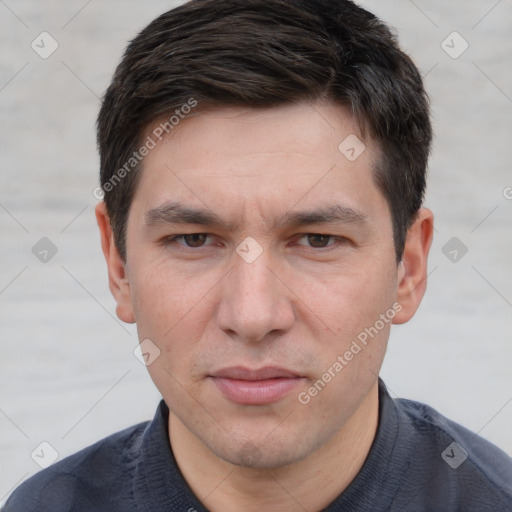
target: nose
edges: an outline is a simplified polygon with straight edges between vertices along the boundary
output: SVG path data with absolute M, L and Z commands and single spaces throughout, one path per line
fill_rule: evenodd
M 280 277 L 276 268 L 272 268 L 270 260 L 265 250 L 257 260 L 249 263 L 236 254 L 234 256 L 234 266 L 223 281 L 222 295 L 217 315 L 218 327 L 231 336 L 247 342 L 256 342 L 264 339 L 270 335 L 277 335 L 282 334 L 291 328 L 295 319 L 295 313 L 293 303 L 293 294 Z

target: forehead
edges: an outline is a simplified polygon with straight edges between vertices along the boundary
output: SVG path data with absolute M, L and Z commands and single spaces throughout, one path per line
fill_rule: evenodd
M 300 202 L 303 207 L 317 206 L 321 203 L 341 203 L 352 210 L 370 209 L 365 215 L 386 205 L 373 180 L 373 166 L 379 151 L 372 141 L 362 139 L 356 122 L 342 106 L 326 103 L 304 103 L 275 108 L 259 109 L 237 107 L 198 111 L 170 128 L 165 117 L 149 125 L 144 136 L 154 138 L 157 144 L 144 159 L 141 176 L 135 199 L 143 202 L 146 210 L 174 200 L 213 208 L 222 212 L 242 212 L 252 208 L 262 212 L 266 210 L 288 210 Z M 161 135 L 162 127 L 166 127 L 168 132 Z M 160 134 L 160 141 L 155 134 Z
M 146 128 L 145 135 L 154 138 L 162 149 L 169 145 L 177 147 L 183 143 L 187 145 L 185 149 L 191 148 L 212 149 L 216 153 L 233 156 L 237 154 L 252 155 L 259 153 L 276 153 L 291 152 L 318 159 L 320 151 L 334 158 L 340 157 L 340 144 L 349 134 L 363 142 L 358 123 L 345 107 L 329 101 L 316 102 L 304 102 L 268 108 L 230 107 L 200 109 L 199 105 L 189 115 L 182 118 L 167 115 L 156 120 Z M 364 141 L 365 149 L 369 149 L 366 156 L 374 151 L 374 142 Z M 192 152 L 186 155 L 188 159 L 205 157 L 204 155 Z M 179 158 L 184 157 L 184 153 L 175 155 Z

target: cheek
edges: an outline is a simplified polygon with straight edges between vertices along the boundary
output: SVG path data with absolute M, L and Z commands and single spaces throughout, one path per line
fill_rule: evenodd
M 136 263 L 136 271 L 130 280 L 132 284 L 132 298 L 138 321 L 145 322 L 148 317 L 158 326 L 170 328 L 182 319 L 202 301 L 206 298 L 208 292 L 218 280 L 218 276 L 212 272 L 192 265 L 181 265 L 175 262 L 171 262 L 170 258 L 161 257 L 159 261 L 149 257 L 145 258 L 143 253 Z
M 396 280 L 393 273 L 393 262 L 387 264 L 383 261 L 375 261 L 370 265 L 341 274 L 337 279 L 332 277 L 322 282 L 312 282 L 311 304 L 319 306 L 318 312 L 323 324 L 322 334 L 315 336 L 316 359 L 318 363 L 315 378 L 320 380 L 318 387 L 322 388 L 322 395 L 316 403 L 316 407 L 327 406 L 336 400 L 337 393 L 355 393 L 350 390 L 365 389 L 374 381 L 379 372 L 386 349 L 392 320 L 396 314 L 396 310 L 393 306 L 396 298 Z
M 396 281 L 393 277 L 392 266 L 387 266 L 380 262 L 375 262 L 348 269 L 344 268 L 339 272 L 330 272 L 326 277 L 311 275 L 295 282 L 298 288 L 298 293 L 305 297 L 304 303 L 315 313 L 327 332 L 344 338 L 357 335 L 359 331 L 374 324 L 381 314 L 386 312 L 392 305 L 396 296 Z
M 189 349 L 200 336 L 206 324 L 212 305 L 208 292 L 215 284 L 215 279 L 207 274 L 202 273 L 200 278 L 191 276 L 165 265 L 158 265 L 138 272 L 131 289 L 139 340 L 149 338 L 159 347 L 161 351 L 173 356 L 170 360 L 175 360 L 175 356 L 183 357 L 185 349 Z
M 195 394 L 193 390 L 194 383 L 191 371 L 197 358 L 200 357 L 200 345 L 197 341 L 203 339 L 205 326 L 211 315 L 212 304 L 207 292 L 211 288 L 210 279 L 190 279 L 182 273 L 161 266 L 139 273 L 132 289 L 132 296 L 136 319 L 138 336 L 141 341 L 148 339 L 158 347 L 159 355 L 147 368 L 152 379 L 159 391 L 174 408 L 187 408 L 190 404 L 184 399 L 189 393 Z M 189 392 L 183 394 L 185 389 Z

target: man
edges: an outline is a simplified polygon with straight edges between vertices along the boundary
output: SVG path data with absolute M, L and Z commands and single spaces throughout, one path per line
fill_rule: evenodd
M 157 18 L 130 44 L 106 94 L 98 120 L 102 191 L 106 194 L 96 213 L 119 319 L 136 324 L 148 370 L 163 398 L 153 421 L 128 428 L 40 472 L 16 490 L 4 511 L 297 511 L 512 511 L 512 460 L 503 452 L 425 405 L 405 400 L 392 400 L 378 376 L 392 325 L 409 321 L 425 293 L 427 260 L 433 232 L 433 214 L 422 206 L 431 133 L 427 98 L 418 71 L 380 20 L 347 0 L 194 0 Z

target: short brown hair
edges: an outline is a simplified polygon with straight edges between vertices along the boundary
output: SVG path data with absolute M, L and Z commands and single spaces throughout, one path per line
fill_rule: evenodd
M 142 134 L 148 125 L 164 115 L 171 116 L 193 100 L 199 108 L 221 106 L 269 107 L 309 100 L 326 99 L 348 107 L 355 116 L 362 130 L 379 144 L 381 156 L 375 170 L 376 183 L 388 202 L 391 211 L 397 261 L 401 258 L 407 232 L 423 201 L 426 170 L 432 136 L 428 101 L 419 71 L 409 57 L 401 51 L 391 30 L 372 14 L 348 0 L 193 0 L 160 16 L 148 25 L 128 46 L 104 98 L 98 118 L 98 141 L 101 163 L 100 180 L 117 247 L 122 258 L 126 258 L 126 221 L 142 166 L 133 159 L 133 169 L 126 166 L 142 143 Z

